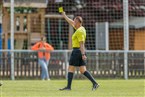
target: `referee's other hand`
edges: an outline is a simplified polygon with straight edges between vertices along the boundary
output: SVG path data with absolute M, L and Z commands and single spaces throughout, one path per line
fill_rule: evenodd
M 82 58 L 84 60 L 88 59 L 87 58 L 86 55 L 83 55 Z

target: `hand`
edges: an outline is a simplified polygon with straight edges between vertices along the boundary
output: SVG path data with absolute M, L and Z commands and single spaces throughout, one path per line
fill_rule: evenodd
M 47 48 L 43 47 L 41 48 L 39 49 L 41 50 L 45 50 Z
M 64 16 L 66 15 L 65 12 L 60 13 Z
M 85 60 L 87 59 L 86 55 L 82 55 L 82 59 Z

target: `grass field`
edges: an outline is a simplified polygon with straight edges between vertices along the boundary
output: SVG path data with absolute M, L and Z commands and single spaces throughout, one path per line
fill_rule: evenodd
M 95 91 L 91 91 L 91 83 L 87 80 L 73 80 L 72 89 L 71 91 L 60 91 L 57 89 L 64 87 L 66 83 L 66 80 L 53 80 L 49 81 L 33 80 L 22 80 L 14 81 L 6 80 L 1 82 L 3 82 L 3 86 L 0 87 L 0 97 L 145 97 L 145 81 L 142 79 L 138 79 L 140 80 L 98 80 L 100 87 Z

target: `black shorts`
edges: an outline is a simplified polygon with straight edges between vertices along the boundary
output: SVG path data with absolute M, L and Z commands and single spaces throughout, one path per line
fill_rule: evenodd
M 85 66 L 86 64 L 86 60 L 84 60 L 82 59 L 82 55 L 80 49 L 78 48 L 77 48 L 73 49 L 73 50 L 70 57 L 69 64 L 69 65 L 76 66 Z

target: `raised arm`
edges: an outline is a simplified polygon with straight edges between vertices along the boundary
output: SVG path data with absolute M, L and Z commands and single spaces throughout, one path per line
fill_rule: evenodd
M 46 43 L 45 46 L 46 50 L 48 50 L 53 51 L 54 49 L 50 44 Z
M 74 21 L 68 17 L 65 13 L 66 12 L 62 12 L 62 15 L 68 23 L 74 27 Z
M 39 50 L 39 47 L 40 43 L 39 42 L 37 43 L 31 47 L 31 50 Z

